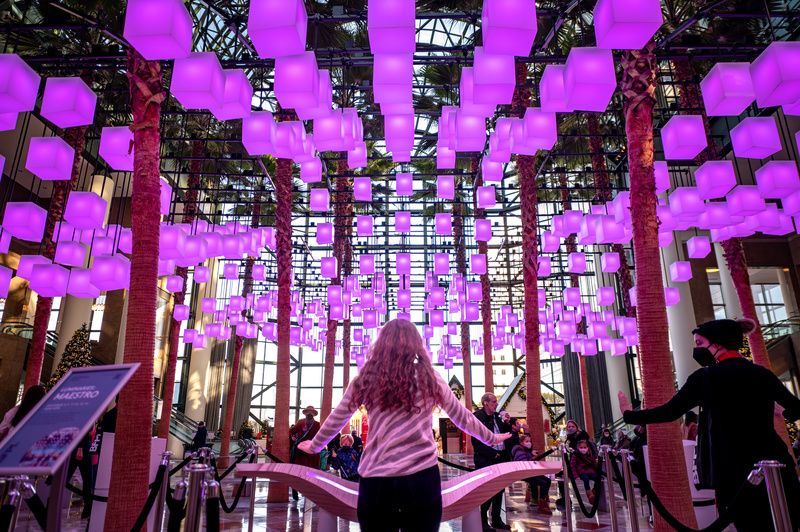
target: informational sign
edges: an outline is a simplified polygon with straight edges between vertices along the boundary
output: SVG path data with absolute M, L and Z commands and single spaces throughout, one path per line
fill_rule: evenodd
M 84 435 L 91 429 L 92 425 L 105 410 L 135 372 L 140 364 L 124 364 L 79 368 L 73 368 L 61 379 L 13 430 L 0 445 L 0 475 L 26 474 L 31 475 L 52 475 L 67 460 Z

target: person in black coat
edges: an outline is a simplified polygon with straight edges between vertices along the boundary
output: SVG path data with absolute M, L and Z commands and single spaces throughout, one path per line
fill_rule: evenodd
M 800 417 L 800 399 L 793 396 L 772 372 L 743 358 L 737 351 L 743 346 L 743 335 L 755 331 L 756 324 L 749 320 L 726 320 L 706 322 L 693 331 L 695 339 L 694 359 L 704 367 L 694 372 L 673 398 L 664 405 L 638 411 L 624 411 L 624 421 L 631 424 L 663 423 L 677 420 L 690 409 L 700 406 L 708 415 L 708 431 L 710 443 L 711 474 L 719 511 L 732 505 L 734 523 L 738 531 L 772 530 L 770 508 L 764 483 L 757 486 L 748 483 L 747 478 L 756 463 L 762 460 L 776 460 L 786 465 L 780 471 L 794 528 L 800 527 L 800 486 L 788 448 L 774 429 L 774 412 L 776 403 L 784 407 L 784 416 L 791 421 Z M 744 491 L 737 500 L 736 495 L 740 487 Z M 747 432 L 742 431 L 743 422 L 747 424 Z
M 198 428 L 193 438 L 192 445 L 194 451 L 198 450 L 204 447 L 210 447 L 207 443 L 207 429 L 204 422 L 200 421 L 198 424 Z
M 509 461 L 511 456 L 503 443 L 494 447 L 486 445 L 473 436 L 471 439 L 474 451 L 474 462 L 476 469 L 487 467 L 496 464 Z M 481 398 L 482 408 L 474 412 L 474 416 L 491 431 L 497 434 L 510 432 L 511 428 L 508 424 L 504 423 L 496 411 L 497 399 L 493 393 L 486 393 Z M 495 529 L 510 530 L 509 526 L 502 521 L 501 510 L 504 490 L 502 490 L 481 505 L 481 519 L 484 531 Z M 488 523 L 487 512 L 491 505 L 491 528 Z

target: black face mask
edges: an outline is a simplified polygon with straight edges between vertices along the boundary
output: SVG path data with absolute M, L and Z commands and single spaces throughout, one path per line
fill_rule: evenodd
M 700 366 L 704 367 L 708 367 L 714 365 L 716 361 L 715 357 L 707 347 L 695 347 L 693 350 L 693 358 Z

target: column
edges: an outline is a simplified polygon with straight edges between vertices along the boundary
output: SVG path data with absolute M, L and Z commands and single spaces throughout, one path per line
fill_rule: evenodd
M 800 314 L 791 279 L 789 272 L 784 270 L 783 268 L 777 268 L 777 276 L 784 305 L 786 309 L 787 317 L 791 318 L 796 317 Z
M 725 308 L 727 318 L 734 319 L 742 316 L 742 313 L 739 301 L 726 260 L 725 260 L 722 247 L 717 241 L 713 245 L 718 266 L 722 292 Z
M 54 357 L 53 368 L 56 368 L 65 349 L 66 345 L 83 323 L 89 324 L 91 317 L 92 307 L 94 300 L 90 298 L 79 298 L 67 295 L 62 301 L 62 305 L 59 317 L 59 322 L 57 326 L 58 338 Z
M 676 232 L 674 242 L 669 246 L 661 249 L 665 287 L 673 287 L 678 289 L 680 294 L 680 303 L 667 307 L 670 340 L 676 377 L 679 386 L 683 385 L 690 374 L 699 368 L 692 356 L 694 341 L 691 332 L 697 325 L 695 317 L 691 291 L 688 282 L 673 282 L 670 277 L 669 267 L 672 262 L 683 260 L 683 234 Z

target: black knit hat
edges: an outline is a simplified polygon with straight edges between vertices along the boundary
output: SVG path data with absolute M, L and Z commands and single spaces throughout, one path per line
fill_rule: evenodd
M 713 344 L 719 345 L 731 350 L 737 350 L 743 347 L 743 335 L 745 331 L 742 322 L 729 319 L 721 319 L 706 322 L 700 325 L 691 332 L 694 334 L 698 334 L 709 340 Z

